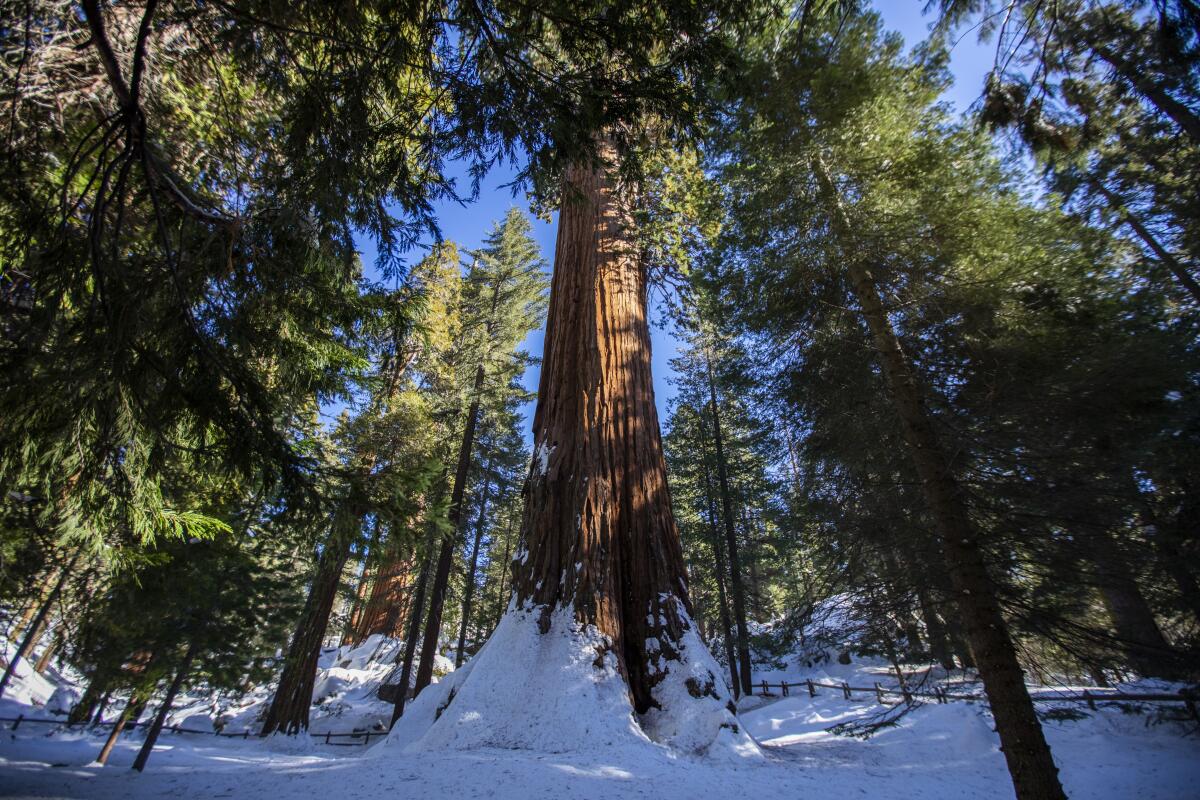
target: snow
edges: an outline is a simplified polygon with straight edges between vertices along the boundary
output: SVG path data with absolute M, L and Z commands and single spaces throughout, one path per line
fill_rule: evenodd
M 421 693 L 380 748 L 430 752 L 496 747 L 550 753 L 648 743 L 631 712 L 626 690 L 611 653 L 606 653 L 598 667 L 595 662 L 608 643 L 594 628 L 578 626 L 569 608 L 551 613 L 549 630 L 543 635 L 538 630 L 537 610 L 513 609 L 502 618 L 500 625 L 474 658 L 432 690 Z M 482 677 L 471 681 L 474 672 Z M 446 705 L 452 691 L 453 703 Z
M 556 448 L 555 446 L 542 442 L 539 446 L 534 457 L 536 464 L 537 475 L 546 475 L 548 471 L 550 458 Z
M 660 747 L 608 748 L 562 753 L 486 748 L 466 751 L 404 750 L 390 742 L 370 749 L 314 747 L 309 753 L 285 753 L 261 742 L 164 735 L 144 775 L 130 771 L 139 741 L 134 737 L 123 738 L 105 769 L 91 764 L 103 741 L 99 737 L 59 734 L 50 737 L 28 725 L 0 739 L 0 796 L 102 800 L 135 800 L 168 796 L 198 798 L 322 797 L 371 800 L 382 797 L 544 798 L 693 800 L 729 791 L 757 800 L 805 797 L 888 797 L 948 800 L 1013 797 L 997 739 L 980 707 L 972 704 L 925 705 L 865 742 L 822 732 L 823 727 L 850 707 L 836 704 L 832 691 L 827 705 L 811 710 L 807 696 L 779 700 L 742 715 L 741 722 L 765 742 L 764 758 L 735 760 L 681 757 Z M 1171 725 L 1145 727 L 1144 718 L 1106 709 L 1082 721 L 1047 724 L 1047 734 L 1072 798 L 1175 800 L 1194 796 L 1200 777 L 1200 746 Z
M 104 740 L 101 733 L 68 732 L 45 725 L 0 723 L 0 797 L 137 800 L 167 796 L 198 798 L 320 797 L 341 800 L 420 797 L 560 798 L 694 800 L 729 791 L 756 800 L 808 797 L 888 797 L 939 800 L 1012 797 L 1011 784 L 985 703 L 922 704 L 867 739 L 836 735 L 831 726 L 873 718 L 886 710 L 867 692 L 846 701 L 839 690 L 821 689 L 811 698 L 802 681 L 896 685 L 890 666 L 879 659 L 856 657 L 847 665 L 830 656 L 850 646 L 817 623 L 804 631 L 795 650 L 755 672 L 755 679 L 798 684 L 788 697 L 741 698 L 736 733 L 721 727 L 719 747 L 680 746 L 686 730 L 701 730 L 717 721 L 634 718 L 610 653 L 596 659 L 605 640 L 593 629 L 579 626 L 568 611 L 553 612 L 547 634 L 538 633 L 538 611 L 513 607 L 478 655 L 421 693 L 389 736 L 373 747 L 327 747 L 310 737 L 232 739 L 164 733 L 145 774 L 130 770 L 142 733 L 124 735 L 104 769 L 92 763 Z M 1068 793 L 1073 798 L 1174 800 L 1195 796 L 1200 780 L 1200 741 L 1180 723 L 1154 722 L 1151 714 L 1102 703 L 1095 711 L 1080 707 L 1083 718 L 1043 723 Z M 354 648 L 330 648 L 322 654 L 318 686 L 325 695 L 313 710 L 314 730 L 348 731 L 391 712 L 373 693 L 391 668 L 400 643 L 376 637 Z M 260 686 L 238 702 L 194 690 L 171 717 L 197 729 L 221 719 L 227 731 L 251 725 L 270 688 Z M 44 704 L 57 694 L 59 706 L 74 682 L 25 673 L 0 703 L 0 717 L 50 718 Z M 693 679 L 719 669 L 692 631 L 681 645 L 684 661 L 660 688 L 664 706 Z M 712 706 L 688 701 L 681 706 L 708 715 Z M 1124 689 L 1149 692 L 1169 688 L 1146 683 Z M 974 693 L 977 683 L 955 685 L 955 693 Z M 946 681 L 945 672 L 934 671 L 929 678 Z

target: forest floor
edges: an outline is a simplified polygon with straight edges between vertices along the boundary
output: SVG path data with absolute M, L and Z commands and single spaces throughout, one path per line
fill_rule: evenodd
M 865 740 L 829 732 L 829 727 L 886 712 L 869 694 L 846 701 L 839 691 L 821 690 L 814 699 L 802 690 L 788 697 L 749 701 L 739 720 L 763 747 L 763 755 L 715 759 L 682 757 L 653 745 L 568 754 L 505 750 L 483 750 L 442 754 L 408 753 L 384 741 L 371 747 L 281 746 L 273 742 L 165 733 L 144 774 L 129 769 L 140 743 L 140 733 L 123 737 L 105 768 L 92 763 L 104 739 L 101 734 L 68 733 L 29 723 L 10 733 L 11 723 L 0 723 L 0 797 L 136 800 L 140 798 L 396 798 L 642 798 L 692 800 L 720 795 L 766 800 L 773 798 L 1003 798 L 1012 796 L 1011 785 L 985 705 L 975 703 L 923 704 Z M 1076 719 L 1047 720 L 1045 727 L 1068 793 L 1074 798 L 1157 798 L 1179 800 L 1200 796 L 1200 741 L 1193 726 L 1157 721 L 1153 709 L 1101 704 L 1097 710 L 1079 709 Z M 815 668 L 790 668 L 756 675 L 756 679 L 818 680 L 869 686 L 888 675 L 883 663 L 863 659 L 846 666 L 834 663 Z M 324 705 L 340 708 L 342 713 L 322 718 L 331 730 L 363 716 L 347 698 L 365 696 L 365 686 L 354 686 L 355 677 L 371 670 L 336 666 L 348 661 L 331 651 L 321 676 L 328 681 L 338 669 L 341 693 L 324 699 Z M 34 693 L 18 691 L 0 703 L 0 716 L 49 717 Z

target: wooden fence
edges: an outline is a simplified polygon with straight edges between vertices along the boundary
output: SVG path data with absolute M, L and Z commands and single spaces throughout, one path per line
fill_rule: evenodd
M 897 689 L 885 688 L 878 683 L 871 687 L 854 687 L 846 683 L 834 684 L 811 681 L 770 683 L 764 680 L 754 686 L 765 696 L 770 696 L 771 687 L 778 687 L 783 697 L 787 697 L 793 689 L 807 690 L 809 697 L 816 697 L 818 688 L 832 689 L 840 692 L 844 700 L 852 700 L 854 692 L 873 694 L 879 704 L 886 704 L 888 695 L 900 697 L 902 702 L 911 704 L 916 696 L 930 698 L 941 704 L 951 701 L 987 701 L 985 696 L 952 693 L 941 687 L 934 687 L 932 691 L 911 690 L 903 686 Z M 1147 702 L 1173 702 L 1184 703 L 1192 716 L 1200 721 L 1197 706 L 1198 693 L 1183 689 L 1176 693 L 1128 693 L 1116 691 L 1103 691 L 1083 690 L 1082 694 L 1045 693 L 1031 693 L 1030 697 L 1035 702 L 1082 702 L 1095 710 L 1097 702 L 1118 701 Z
M 765 696 L 770 696 L 770 688 L 778 688 L 782 697 L 789 697 L 792 690 L 806 690 L 810 697 L 816 697 L 818 688 L 831 689 L 841 693 L 843 699 L 852 701 L 854 693 L 873 695 L 878 703 L 886 705 L 888 696 L 900 697 L 899 702 L 910 704 L 918 697 L 930 698 L 941 704 L 953 701 L 987 701 L 985 696 L 954 693 L 936 685 L 932 691 L 913 690 L 903 687 L 896 689 L 886 688 L 877 683 L 872 687 L 855 687 L 846 683 L 834 684 L 811 681 L 770 683 L 764 680 L 754 686 Z M 1030 694 L 1034 702 L 1082 702 L 1095 710 L 1097 702 L 1123 701 L 1136 702 L 1170 702 L 1183 703 L 1192 717 L 1200 722 L 1196 693 L 1183 690 L 1177 693 L 1133 693 L 1085 690 L 1080 694 Z M 332 746 L 360 746 L 369 744 L 373 737 L 387 736 L 388 731 L 360 731 L 362 732 L 308 734 L 320 743 Z M 10 730 L 15 731 L 23 724 L 48 724 L 68 728 L 87 727 L 93 723 L 70 723 L 60 720 L 27 718 L 22 714 L 15 718 L 0 716 L 0 722 L 12 722 Z M 200 730 L 164 725 L 163 730 L 175 733 L 246 739 L 252 734 L 249 730 L 233 733 Z M 150 722 L 127 723 L 127 728 L 148 727 Z M 115 722 L 94 722 L 95 727 L 111 727 Z M 333 741 L 333 739 L 350 739 L 359 741 Z
M 308 734 L 320 743 L 332 746 L 359 746 L 369 744 L 372 737 L 385 737 L 389 731 L 362 731 L 360 732 L 339 733 L 329 732 Z M 70 729 L 74 727 L 111 727 L 116 723 L 103 721 L 96 723 L 71 723 L 61 720 L 34 718 L 27 718 L 22 714 L 15 718 L 0 716 L 0 723 L 11 722 L 10 731 L 15 731 L 23 724 L 48 724 Z M 247 740 L 252 734 L 249 730 L 233 733 L 206 731 L 175 726 L 164 725 L 162 730 L 183 734 L 204 735 Z M 126 729 L 134 729 L 138 727 L 150 727 L 150 722 L 126 723 Z M 331 741 L 338 738 L 357 739 L 361 741 Z

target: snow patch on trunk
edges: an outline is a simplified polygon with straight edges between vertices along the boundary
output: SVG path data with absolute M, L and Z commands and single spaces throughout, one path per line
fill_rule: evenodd
M 720 667 L 711 653 L 696 633 L 695 626 L 680 602 L 676 610 L 685 627 L 682 637 L 674 644 L 679 660 L 659 659 L 658 653 L 650 649 L 656 664 L 666 670 L 666 674 L 652 690 L 652 696 L 661 708 L 653 708 L 640 716 L 641 727 L 651 739 L 683 753 L 712 755 L 723 754 L 742 758 L 763 756 L 754 739 L 744 730 L 735 717 L 731 694 Z

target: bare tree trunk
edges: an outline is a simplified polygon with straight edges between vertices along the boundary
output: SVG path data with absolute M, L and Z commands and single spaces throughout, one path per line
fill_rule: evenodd
M 13 657 L 6 666 L 3 675 L 0 679 L 0 697 L 2 697 L 10 682 L 20 661 L 30 653 L 45 623 L 51 607 L 57 599 L 70 575 L 74 566 L 80 555 L 81 550 L 77 550 L 69 562 L 61 569 L 58 578 L 50 592 L 46 595 L 33 618 L 27 628 L 26 633 Z
M 382 567 L 377 551 L 380 523 L 377 516 L 373 523 L 370 541 L 361 559 L 361 573 L 356 588 L 354 602 L 341 641 L 341 645 L 354 644 L 366 637 L 359 633 L 367 610 L 368 591 L 374 582 L 371 575 L 372 567 Z
M 68 724 L 84 723 L 90 719 L 100 700 L 108 695 L 108 681 L 107 676 L 101 673 L 96 673 L 91 678 L 81 698 L 70 711 L 67 718 Z
M 725 583 L 727 569 L 724 551 L 718 527 L 718 515 L 707 458 L 703 467 L 705 494 L 708 515 L 710 541 L 714 551 L 715 561 L 715 574 L 718 590 L 719 615 L 730 674 L 731 684 L 735 700 L 741 697 L 738 663 L 731 623 Z M 708 443 L 702 439 L 703 445 Z
M 430 521 L 425 550 L 425 558 L 414 593 L 404 645 L 399 683 L 391 721 L 392 726 L 402 715 L 407 699 L 418 635 L 420 631 L 428 582 L 433 566 L 433 549 L 435 526 Z
M 926 410 L 918 383 L 885 310 L 873 273 L 857 254 L 847 248 L 847 265 L 851 286 L 867 323 L 907 449 L 921 481 L 921 488 L 943 548 L 947 569 L 962 616 L 963 627 L 985 687 L 1017 797 L 1021 800 L 1066 800 L 1054 762 L 1027 690 L 1022 670 L 987 569 L 977 530 L 969 515 L 962 492 Z M 834 230 L 844 243 L 849 241 L 850 224 L 841 205 L 839 192 L 819 156 L 813 165 L 831 215 Z
M 419 557 L 414 548 L 402 554 L 390 553 L 379 553 L 374 560 L 376 567 L 370 591 L 354 635 L 355 641 L 361 641 L 374 634 L 382 634 L 390 638 L 404 639 L 403 627 L 409 616 L 409 608 L 412 598 L 412 585 L 419 570 Z
M 153 691 L 153 686 L 135 690 L 114 725 L 101 751 L 97 757 L 96 764 L 105 765 L 121 733 L 131 721 L 135 723 L 145 705 L 147 696 Z
M 953 658 L 945 626 L 936 609 L 927 590 L 921 587 L 918 591 L 918 601 L 928 640 L 932 657 L 948 672 L 954 669 L 956 665 Z
M 430 606 L 426 622 L 420 658 L 413 695 L 419 694 L 432 680 L 433 665 L 440 633 L 444 605 L 455 548 L 460 534 L 460 528 L 462 505 L 473 454 L 474 437 L 478 421 L 485 370 L 482 361 L 477 368 L 471 402 L 466 419 L 459 452 L 448 517 L 450 530 L 443 536 L 430 596 Z
M 1175 677 L 1177 670 L 1173 668 L 1176 654 L 1167 642 L 1129 566 L 1129 562 L 1112 537 L 1106 531 L 1099 539 L 1086 545 L 1087 557 L 1095 566 L 1097 587 L 1129 665 L 1145 676 Z
M 363 516 L 358 509 L 342 509 L 334 523 L 334 529 L 320 557 L 301 618 L 291 641 L 280 681 L 265 718 L 260 735 L 267 736 L 276 732 L 292 735 L 306 731 L 320 653 L 342 574 L 349 556 L 353 535 L 361 524 Z
M 468 626 L 471 616 L 479 551 L 483 532 L 490 489 L 490 464 L 484 467 L 483 478 L 484 486 L 475 528 L 474 539 L 468 566 L 462 606 L 460 632 L 456 649 L 455 664 L 456 668 L 462 665 Z
M 93 727 L 103 722 L 103 714 L 107 709 L 108 705 L 112 698 L 112 691 L 105 691 L 98 701 L 95 705 L 95 713 L 89 722 Z M 83 721 L 87 721 L 86 715 Z
M 747 622 L 745 587 L 742 578 L 727 466 L 725 458 L 719 406 L 711 358 L 706 347 L 705 354 L 715 450 L 717 462 L 719 492 L 721 499 L 732 587 L 734 615 L 737 628 L 736 641 L 738 655 L 740 687 L 742 693 L 748 695 L 752 693 L 752 670 Z
M 497 610 L 495 615 L 495 619 L 491 626 L 494 631 L 500 620 L 508 604 L 506 600 L 506 579 L 508 574 L 510 549 L 510 543 L 506 530 L 506 535 L 502 559 L 499 563 L 504 566 L 500 571 L 500 583 L 498 591 L 498 595 Z
M 166 695 L 153 721 L 132 768 L 139 772 L 143 771 L 176 697 L 184 681 L 188 675 L 195 652 L 195 644 L 189 644 L 188 649 L 169 687 Z
M 34 666 L 34 670 L 39 674 L 43 674 L 49 666 L 52 659 L 63 643 L 61 628 L 53 638 L 50 645 L 44 650 Z

